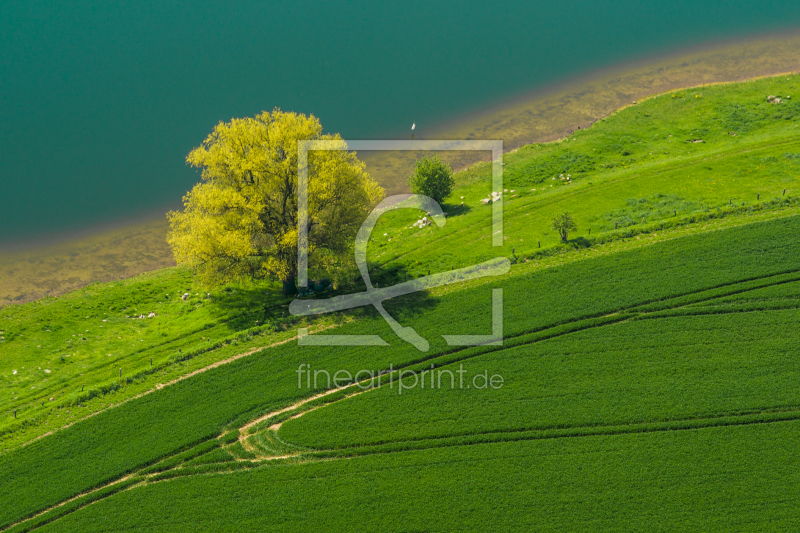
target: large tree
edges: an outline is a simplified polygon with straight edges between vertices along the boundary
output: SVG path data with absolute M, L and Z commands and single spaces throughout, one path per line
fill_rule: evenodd
M 254 116 L 219 123 L 201 145 L 188 154 L 186 163 L 202 169 L 202 180 L 183 198 L 184 210 L 168 213 L 171 228 L 168 239 L 177 262 L 195 267 L 205 285 L 217 285 L 234 279 L 272 277 L 283 281 L 284 293 L 294 293 L 297 268 L 298 213 L 297 204 L 298 167 L 298 140 L 327 140 L 345 146 L 339 135 L 322 134 L 322 127 L 317 117 L 275 110 Z M 349 261 L 355 234 L 372 207 L 383 197 L 383 191 L 369 176 L 355 154 L 345 150 L 309 151 L 308 220 L 309 268 L 334 273 Z

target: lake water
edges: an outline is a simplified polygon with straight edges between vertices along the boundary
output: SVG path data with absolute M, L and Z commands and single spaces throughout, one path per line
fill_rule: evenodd
M 318 115 L 327 131 L 338 131 L 346 138 L 407 138 L 412 122 L 417 123 L 417 138 L 425 138 L 439 125 L 534 89 L 599 68 L 721 39 L 745 40 L 749 35 L 800 27 L 800 2 L 670 1 L 650 4 L 627 0 L 608 3 L 480 2 L 352 2 L 338 6 L 328 2 L 187 2 L 144 3 L 18 1 L 0 2 L 0 107 L 4 124 L 0 131 L 0 243 L 27 242 L 176 206 L 199 175 L 183 163 L 188 150 L 199 144 L 217 122 L 276 108 Z

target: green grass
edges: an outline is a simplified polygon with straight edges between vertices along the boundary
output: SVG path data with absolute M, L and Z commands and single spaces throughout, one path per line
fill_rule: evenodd
M 794 355 L 800 347 L 800 332 L 786 326 L 800 320 L 800 299 L 790 302 L 794 309 L 756 313 L 734 312 L 723 314 L 660 317 L 605 325 L 481 355 L 459 363 L 441 366 L 432 373 L 434 389 L 411 388 L 420 377 L 405 377 L 407 390 L 398 395 L 398 385 L 379 389 L 308 413 L 282 425 L 279 435 L 285 442 L 322 450 L 461 436 L 492 435 L 502 439 L 515 432 L 631 425 L 654 422 L 702 419 L 710 421 L 736 414 L 800 409 L 800 363 Z M 484 374 L 505 376 L 502 388 L 484 388 L 483 378 L 475 380 L 475 376 Z M 464 383 L 472 388 L 459 388 L 459 365 L 466 371 Z M 437 387 L 439 371 L 452 371 L 442 375 L 441 388 Z
M 0 312 L 0 332 L 4 338 L 0 343 L 0 404 L 3 408 L 0 424 L 0 437 L 3 449 L 9 449 L 50 429 L 60 427 L 168 381 L 233 354 L 224 347 L 235 347 L 234 354 L 244 350 L 236 347 L 257 337 L 265 344 L 289 338 L 299 322 L 287 312 L 288 302 L 270 282 L 246 286 L 235 285 L 211 292 L 196 287 L 189 270 L 178 268 L 169 268 L 117 282 L 93 285 L 59 298 L 47 298 L 26 305 L 5 307 Z M 186 300 L 181 299 L 184 293 L 191 294 Z
M 447 222 L 443 228 L 431 226 L 419 230 L 410 226 L 421 215 L 412 211 L 388 213 L 378 224 L 369 257 L 378 278 L 390 284 L 407 275 L 414 276 L 466 266 L 496 255 L 527 257 L 560 244 L 557 233 L 550 229 L 550 218 L 568 209 L 575 215 L 580 230 L 572 237 L 591 237 L 613 238 L 615 226 L 649 232 L 667 225 L 679 225 L 699 215 L 712 216 L 730 206 L 758 209 L 786 196 L 797 195 L 800 170 L 799 99 L 776 105 L 767 102 L 767 95 L 790 95 L 800 84 L 800 77 L 794 75 L 671 93 L 641 101 L 555 143 L 531 144 L 504 156 L 504 245 L 501 252 L 490 244 L 491 207 L 478 203 L 492 192 L 489 163 L 479 164 L 457 174 L 458 185 L 446 202 Z M 704 143 L 686 142 L 699 137 Z M 570 182 L 558 176 L 571 174 Z
M 794 444 L 800 436 L 799 421 L 762 425 L 758 424 L 693 430 L 501 443 L 386 454 L 305 464 L 272 466 L 225 475 L 185 477 L 132 489 L 43 528 L 42 532 L 116 530 L 158 532 L 250 530 L 289 531 L 621 531 L 795 531 L 798 526 L 796 490 L 800 468 Z
M 645 100 L 559 142 L 526 146 L 505 156 L 505 179 L 509 192 L 503 201 L 505 245 L 501 250 L 490 246 L 490 208 L 477 202 L 488 194 L 488 165 L 480 164 L 458 174 L 459 185 L 449 199 L 448 222 L 444 228 L 407 229 L 416 213 L 390 213 L 381 220 L 369 252 L 374 279 L 385 284 L 433 272 L 470 265 L 501 254 L 523 260 L 559 254 L 576 246 L 587 247 L 714 218 L 795 206 L 800 154 L 796 120 L 800 102 L 790 99 L 777 106 L 766 102 L 767 94 L 790 95 L 800 78 L 791 76 L 672 93 Z M 0 308 L 0 396 L 5 416 L 0 417 L 0 447 L 8 450 L 26 441 L 220 359 L 219 347 L 261 335 L 276 341 L 286 338 L 281 332 L 295 323 L 286 313 L 287 302 L 269 282 L 211 293 L 196 286 L 188 270 L 168 269 L 117 282 L 97 284 L 57 299 L 49 297 L 29 305 Z M 549 228 L 548 219 L 565 208 L 575 212 L 579 223 L 578 239 L 564 247 Z M 153 312 L 156 318 L 130 319 Z M 685 143 L 688 139 L 702 138 L 705 143 Z M 572 184 L 557 178 L 570 173 Z M 457 206 L 464 195 L 466 208 Z
M 800 422 L 800 397 L 796 390 L 800 337 L 793 326 L 800 316 L 800 206 L 796 192 L 800 147 L 796 131 L 800 110 L 791 99 L 777 107 L 766 103 L 767 94 L 790 95 L 799 78 L 792 76 L 665 95 L 639 103 L 557 143 L 531 146 L 506 155 L 504 248 L 491 247 L 491 209 L 477 203 L 490 192 L 487 164 L 459 173 L 445 228 L 406 229 L 419 214 L 394 212 L 382 219 L 370 247 L 371 270 L 382 285 L 503 255 L 515 262 L 507 276 L 450 286 L 385 302 L 388 313 L 432 342 L 426 353 L 399 341 L 375 311 L 366 308 L 315 320 L 333 333 L 379 334 L 390 347 L 304 347 L 288 341 L 300 321 L 283 315 L 287 303 L 269 283 L 202 292 L 183 269 L 170 269 L 115 283 L 95 285 L 64 297 L 0 309 L 0 396 L 5 413 L 0 425 L 6 451 L 0 457 L 0 494 L 0 529 L 57 531 L 126 529 L 152 531 L 274 529 L 281 530 L 443 530 L 796 529 L 794 443 Z M 327 388 L 298 386 L 297 370 L 302 363 L 327 372 L 396 369 L 417 372 L 459 368 L 504 376 L 499 389 L 413 389 L 400 394 L 383 379 L 381 388 L 351 397 L 357 388 L 325 396 L 241 431 L 245 425 Z M 489 333 L 493 287 L 504 288 L 504 346 L 448 347 L 440 335 Z M 567 208 L 577 215 L 580 229 L 565 246 L 549 228 L 548 218 Z M 206 367 L 203 372 L 160 389 L 154 386 Z M 73 423 L 32 443 L 32 436 Z M 214 369 L 207 366 L 252 351 Z M 153 319 L 126 318 L 156 312 Z
M 419 295 L 387 304 L 388 311 L 432 341 L 431 352 L 422 353 L 397 343 L 381 350 L 364 347 L 321 347 L 310 352 L 292 343 L 274 347 L 260 356 L 241 359 L 102 413 L 30 445 L 0 457 L 0 490 L 16 497 L 0 506 L 0 523 L 11 523 L 73 496 L 207 441 L 262 414 L 289 404 L 313 392 L 297 386 L 296 370 L 302 362 L 331 371 L 346 369 L 353 373 L 363 368 L 381 369 L 409 365 L 447 364 L 459 359 L 473 359 L 498 348 L 482 347 L 452 351 L 437 336 L 443 333 L 479 333 L 487 327 L 491 286 L 481 285 L 439 297 Z M 799 271 L 800 241 L 790 238 L 800 230 L 800 217 L 790 217 L 672 240 L 634 250 L 524 274 L 507 276 L 499 283 L 505 290 L 505 330 L 507 347 L 528 342 L 526 335 L 535 337 L 582 328 L 581 321 L 603 321 L 605 315 L 710 289 L 719 291 L 732 284 Z M 340 328 L 340 332 L 374 332 L 391 339 L 388 326 L 370 312 L 360 320 Z M 536 295 L 536 309 L 531 310 L 531 295 Z M 451 317 L 462 317 L 455 325 Z M 505 377 L 513 383 L 513 374 Z

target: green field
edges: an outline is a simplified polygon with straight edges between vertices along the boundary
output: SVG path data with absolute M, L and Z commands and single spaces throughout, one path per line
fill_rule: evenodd
M 800 77 L 794 76 L 681 91 L 642 101 L 554 143 L 528 145 L 504 156 L 504 255 L 533 256 L 558 245 L 558 235 L 548 227 L 551 217 L 568 209 L 578 218 L 578 236 L 592 242 L 652 231 L 730 212 L 763 209 L 793 193 L 797 194 L 797 176 L 800 171 L 800 98 L 775 105 L 767 103 L 767 95 L 793 94 L 800 85 Z M 491 207 L 479 204 L 491 192 L 489 163 L 480 164 L 457 174 L 461 185 L 446 202 L 447 222 L 443 228 L 411 228 L 420 215 L 412 212 L 393 212 L 382 217 L 370 258 L 389 283 L 408 273 L 414 276 L 470 265 L 497 254 L 490 240 Z
M 796 439 L 800 436 L 800 238 L 798 106 L 792 99 L 770 105 L 766 95 L 791 96 L 797 76 L 670 93 L 642 101 L 556 143 L 528 146 L 505 156 L 504 247 L 491 247 L 491 208 L 478 203 L 491 192 L 488 164 L 459 172 L 444 228 L 407 229 L 421 215 L 399 211 L 383 217 L 370 247 L 370 270 L 382 284 L 474 264 L 499 255 L 512 258 L 512 270 L 504 276 L 448 286 L 386 301 L 387 312 L 431 342 L 426 353 L 400 341 L 376 312 L 365 309 L 302 321 L 288 314 L 288 303 L 270 283 L 202 290 L 186 270 L 174 268 L 0 310 L 0 398 L 2 403 L 0 473 L 0 531 L 294 531 L 771 530 L 796 531 L 798 526 Z M 295 328 L 306 325 L 335 334 L 379 334 L 390 346 L 308 347 L 294 343 Z M 490 334 L 492 290 L 503 288 L 503 345 L 448 347 L 441 335 Z M 548 226 L 549 218 L 567 208 L 577 216 L 580 230 L 564 245 Z M 362 375 L 335 387 L 324 379 L 309 385 L 299 368 Z M 502 387 L 477 386 L 483 374 L 502 377 Z

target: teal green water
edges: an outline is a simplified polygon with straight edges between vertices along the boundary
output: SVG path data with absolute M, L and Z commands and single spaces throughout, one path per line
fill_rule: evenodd
M 645 2 L 626 0 L 603 2 L 493 2 L 466 0 L 447 2 L 313 2 L 199 1 L 141 2 L 4 0 L 0 5 L 0 155 L 0 243 L 27 241 L 176 205 L 199 176 L 183 164 L 186 153 L 201 142 L 216 122 L 278 107 L 319 116 L 328 131 L 339 131 L 347 138 L 406 138 L 414 121 L 420 138 L 434 125 L 529 90 L 602 67 L 712 41 L 800 27 L 800 2 L 683 1 Z

